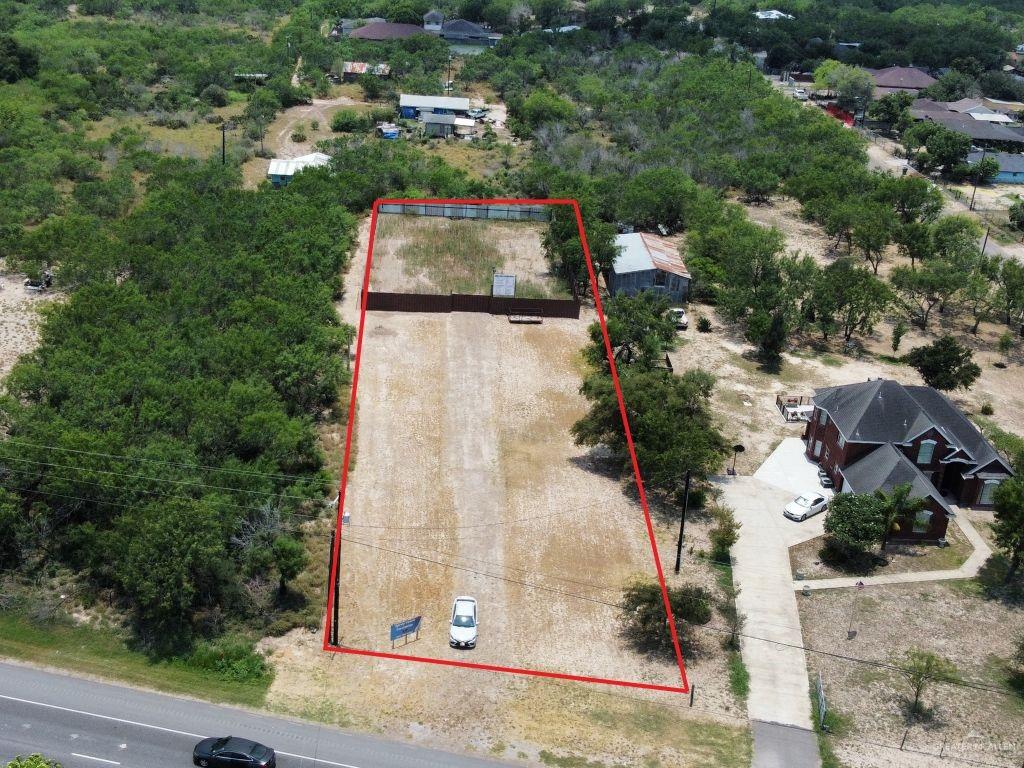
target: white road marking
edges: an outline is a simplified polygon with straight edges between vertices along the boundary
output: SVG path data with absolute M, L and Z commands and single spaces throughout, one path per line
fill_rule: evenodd
M 114 765 L 122 765 L 119 762 L 111 760 L 78 753 L 71 753 L 73 756 L 77 757 Z
M 0 699 L 76 714 L 92 717 L 104 720 L 201 739 L 208 737 L 203 735 L 155 725 L 120 718 L 31 700 L 0 694 Z M 327 765 L 336 766 L 340 768 L 360 768 L 359 766 L 277 750 L 275 750 L 278 754 Z M 90 758 L 97 760 L 104 760 L 101 758 Z M 75 755 L 81 757 L 90 757 L 82 755 Z M 113 761 L 103 761 L 118 764 Z M 27 723 L 24 727 L 30 727 Z

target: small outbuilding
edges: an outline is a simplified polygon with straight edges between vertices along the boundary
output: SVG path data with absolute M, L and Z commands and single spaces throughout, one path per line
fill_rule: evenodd
M 985 158 L 998 162 L 999 170 L 993 180 L 995 183 L 1024 184 L 1024 154 L 1018 154 L 1003 152 L 991 152 L 983 154 Z M 969 165 L 976 165 L 982 158 L 983 152 L 971 152 L 968 156 L 967 161 Z
M 294 158 L 276 158 L 271 160 L 267 174 L 267 178 L 275 188 L 286 186 L 292 179 L 295 174 L 308 167 L 320 167 L 328 164 L 331 159 L 329 155 L 318 152 Z
M 401 117 L 412 119 L 418 118 L 422 113 L 450 114 L 465 116 L 470 108 L 470 102 L 468 98 L 460 97 L 432 96 L 412 94 L 400 94 L 399 109 Z
M 633 295 L 646 290 L 663 294 L 674 303 L 682 303 L 687 299 L 691 277 L 675 245 L 663 238 L 647 233 L 627 233 L 616 236 L 615 244 L 620 250 L 607 276 L 609 292 L 613 295 L 620 294 Z
M 437 33 L 441 31 L 444 20 L 444 14 L 438 10 L 432 9 L 423 15 L 423 29 L 428 32 Z
M 472 136 L 475 132 L 476 120 L 451 114 L 424 112 L 420 114 L 420 120 L 423 124 L 424 135 L 431 137 L 438 137 L 445 138 L 453 135 L 464 136 Z

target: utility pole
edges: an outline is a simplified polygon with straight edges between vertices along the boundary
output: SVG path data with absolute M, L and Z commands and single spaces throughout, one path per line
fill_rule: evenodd
M 334 587 L 333 614 L 330 632 L 330 642 L 335 648 L 338 644 L 339 598 L 338 591 L 338 586 L 340 579 L 340 564 L 336 563 L 335 553 L 336 531 L 332 531 L 331 538 L 329 564 L 329 574 L 333 567 L 334 575 Z
M 221 124 L 220 128 L 222 135 L 222 166 L 226 164 L 226 142 L 227 122 Z
M 991 223 L 988 223 L 986 227 L 985 237 L 983 242 L 981 252 L 984 256 L 987 245 L 987 242 L 989 238 Z
M 970 202 L 969 210 L 973 211 L 975 207 L 975 198 L 977 189 L 980 179 L 981 166 L 985 159 L 986 158 L 987 148 L 983 148 L 981 159 L 979 161 L 976 173 L 975 175 L 974 186 L 972 193 L 971 204 Z
M 684 496 L 682 508 L 680 525 L 675 566 L 674 570 L 677 575 L 680 571 L 682 546 L 683 548 L 685 520 L 691 481 L 691 471 L 687 469 L 685 483 Z

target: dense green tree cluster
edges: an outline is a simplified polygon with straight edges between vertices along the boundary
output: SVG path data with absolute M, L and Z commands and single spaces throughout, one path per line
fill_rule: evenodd
M 832 3 L 820 1 L 793 4 L 784 2 L 776 7 L 791 14 L 793 19 L 761 20 L 754 17 L 749 4 L 721 2 L 706 24 L 713 33 L 739 42 L 753 50 L 766 50 L 771 68 L 810 71 L 823 60 L 834 56 L 836 42 L 861 44 L 841 51 L 848 64 L 871 67 L 911 64 L 936 69 L 949 66 L 958 59 L 974 58 L 986 70 L 998 69 L 1015 40 L 1007 30 L 1010 25 L 1019 21 L 1024 10 L 1018 2 L 1008 1 L 1006 9 L 962 3 L 928 4 L 911 0 L 907 2 Z

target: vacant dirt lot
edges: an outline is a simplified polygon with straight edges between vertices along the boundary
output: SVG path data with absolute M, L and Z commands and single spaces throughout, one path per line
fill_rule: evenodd
M 33 350 L 38 343 L 39 311 L 40 307 L 52 301 L 55 294 L 39 294 L 26 291 L 23 285 L 24 274 L 0 274 L 0 380 L 8 374 L 20 356 Z M 0 271 L 4 264 L 0 259 Z
M 550 273 L 542 245 L 542 238 L 546 225 L 539 222 L 487 222 L 396 214 L 381 214 L 379 218 L 370 289 L 381 291 L 431 293 L 490 293 L 493 272 L 497 271 L 517 276 L 517 295 L 541 297 L 565 296 L 565 292 Z
M 679 672 L 671 660 L 646 658 L 630 649 L 619 634 L 615 604 L 628 578 L 655 573 L 641 511 L 626 488 L 596 457 L 575 446 L 567 429 L 586 407 L 578 392 L 587 324 L 593 319 L 545 321 L 541 326 L 512 326 L 506 319 L 479 314 L 425 315 L 369 313 L 359 383 L 356 453 L 346 505 L 352 516 L 342 541 L 341 643 L 389 651 L 388 624 L 411 615 L 425 616 L 420 639 L 403 648 L 402 653 L 677 685 Z M 264 641 L 277 671 L 269 702 L 283 711 L 316 716 L 370 730 L 507 757 L 544 762 L 567 758 L 565 765 L 748 766 L 750 745 L 742 704 L 732 697 L 719 635 L 703 633 L 689 647 L 688 670 L 698 689 L 693 710 L 682 695 L 524 678 L 505 674 L 322 653 L 318 634 L 300 631 Z M 469 593 L 480 601 L 480 642 L 477 650 L 456 652 L 447 646 L 447 626 L 452 597 Z M 688 557 L 682 580 L 715 588 L 715 572 Z M 673 549 L 672 525 L 658 522 L 658 545 L 666 560 Z M 357 319 L 356 294 L 350 290 L 338 310 L 348 322 Z M 360 283 L 367 231 L 364 225 L 360 252 L 346 284 Z M 704 547 L 706 522 L 694 521 L 690 542 Z
M 836 752 L 849 766 L 939 766 L 950 762 L 897 750 L 906 732 L 906 749 L 997 765 L 1018 766 L 1024 758 L 1024 702 L 1019 695 L 936 683 L 923 697 L 931 712 L 925 720 L 910 720 L 907 715 L 909 685 L 897 671 L 811 652 L 807 658 L 813 680 L 821 670 L 830 706 L 841 716 Z M 974 581 L 876 587 L 869 590 L 832 590 L 813 593 L 811 597 L 798 596 L 805 645 L 820 651 L 887 663 L 913 645 L 952 659 L 965 681 L 987 687 L 1002 687 L 1012 673 L 1005 660 L 1012 655 L 1014 641 L 1024 630 L 1024 614 L 1019 607 L 981 597 Z M 857 632 L 853 640 L 846 640 L 850 626 Z

